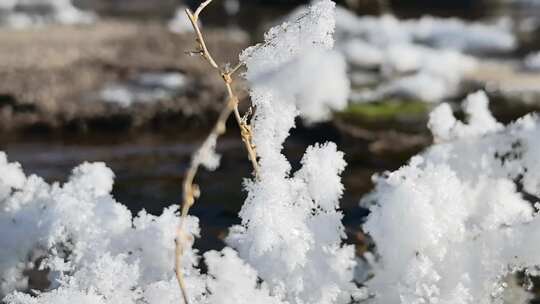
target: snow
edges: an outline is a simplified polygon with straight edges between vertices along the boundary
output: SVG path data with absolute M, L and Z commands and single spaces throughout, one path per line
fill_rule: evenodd
M 322 0 L 310 7 L 299 20 L 289 22 L 272 29 L 265 35 L 265 43 L 246 50 L 241 57 L 247 67 L 246 77 L 251 86 L 250 94 L 257 109 L 252 122 L 253 136 L 260 162 L 260 177 L 245 182 L 248 196 L 240 214 L 242 224 L 231 228 L 227 241 L 230 246 L 219 252 L 211 251 L 201 254 L 191 246 L 200 232 L 197 217 L 187 217 L 183 269 L 190 303 L 208 304 L 227 303 L 291 304 L 310 303 L 346 303 L 363 293 L 353 283 L 355 260 L 353 247 L 342 243 L 345 236 L 339 202 L 344 190 L 340 178 L 346 164 L 334 143 L 317 144 L 308 148 L 301 162 L 303 167 L 293 174 L 289 163 L 281 151 L 297 116 L 303 114 L 315 121 L 326 118 L 330 110 L 345 105 L 348 91 L 343 57 L 332 51 L 334 23 L 333 14 L 334 2 Z M 179 220 L 177 206 L 166 208 L 160 216 L 149 215 L 144 210 L 134 216 L 111 196 L 115 174 L 102 163 L 85 163 L 74 169 L 67 182 L 48 184 L 36 175 L 26 176 L 19 165 L 7 162 L 5 154 L 0 154 L 0 190 L 0 230 L 10 232 L 0 237 L 0 294 L 8 304 L 96 303 L 102 304 L 131 303 L 183 303 L 174 272 L 174 240 Z M 52 289 L 33 295 L 25 294 L 29 287 L 26 269 L 48 269 Z M 217 165 L 205 152 L 212 151 L 217 141 L 211 138 L 200 156 L 209 168 Z M 141 79 L 147 86 L 162 84 L 176 86 L 179 81 L 157 81 L 154 76 Z M 285 81 L 301 76 L 300 88 L 294 88 Z M 343 83 L 333 84 L 336 71 Z M 201 273 L 202 263 L 206 264 L 209 273 Z
M 197 151 L 193 157 L 193 163 L 199 163 L 203 165 L 207 170 L 213 171 L 219 167 L 221 157 L 216 151 L 217 140 L 218 134 L 211 134 L 207 140 L 203 144 L 199 150 Z
M 122 107 L 128 107 L 140 103 L 152 103 L 173 98 L 186 86 L 188 82 L 187 78 L 183 73 L 177 72 L 166 72 L 162 73 L 154 72 L 145 72 L 126 82 L 120 82 L 108 84 L 100 90 L 98 94 L 100 99 L 108 103 L 118 104 Z
M 345 237 L 338 203 L 343 191 L 339 176 L 345 165 L 342 154 L 333 143 L 315 145 L 307 149 L 302 161 L 303 167 L 292 175 L 290 164 L 282 153 L 283 145 L 295 123 L 295 117 L 306 109 L 307 97 L 311 97 L 308 113 L 317 109 L 318 114 L 325 114 L 324 108 L 335 104 L 344 105 L 348 94 L 347 86 L 340 85 L 340 90 L 334 89 L 335 85 L 325 84 L 333 73 L 332 68 L 339 59 L 329 51 L 333 44 L 334 18 L 332 1 L 323 0 L 309 8 L 307 13 L 299 13 L 293 21 L 288 21 L 269 30 L 265 35 L 265 43 L 249 48 L 241 54 L 240 58 L 247 66 L 246 76 L 251 88 L 250 94 L 256 110 L 252 121 L 253 139 L 259 158 L 259 178 L 246 184 L 248 197 L 240 213 L 242 224 L 231 229 L 227 242 L 239 252 L 239 256 L 258 270 L 258 274 L 268 285 L 272 293 L 292 303 L 346 303 L 356 290 L 353 283 L 354 251 L 352 247 L 342 245 L 341 241 Z M 291 86 L 292 71 L 296 71 L 298 88 Z M 319 90 L 317 96 L 303 90 Z M 316 191 L 320 187 L 325 193 Z M 328 65 L 324 60 L 332 60 Z M 334 67 L 339 70 L 341 64 Z
M 527 116 L 505 127 L 494 120 L 487 108 L 488 100 L 483 92 L 471 94 L 462 105 L 468 117 L 466 124 L 457 120 L 447 104 L 440 105 L 430 117 L 430 127 L 438 144 L 410 160 L 409 164 L 395 171 L 384 174 L 375 179 L 376 188 L 363 202 L 372 210 L 363 228 L 375 240 L 377 257 L 371 262 L 373 278 L 364 283 L 375 296 L 372 303 L 502 303 L 502 298 L 510 296 L 505 290 L 507 284 L 503 279 L 513 272 L 539 265 L 538 250 L 532 245 L 538 241 L 540 224 L 533 202 L 526 202 L 519 187 L 523 185 L 525 192 L 535 195 L 540 194 L 540 177 L 538 173 L 538 150 L 540 146 L 540 124 L 536 116 Z M 514 296 L 523 299 L 529 298 L 524 290 Z
M 477 22 L 466 23 L 456 18 L 452 18 L 444 19 L 427 16 L 409 24 L 410 30 L 414 39 L 437 48 L 448 49 L 454 49 L 469 52 L 494 52 L 499 51 L 503 52 L 513 50 L 516 46 L 516 40 L 509 28 L 497 24 L 493 25 L 488 25 Z
M 189 33 L 193 32 L 194 30 L 192 25 L 189 19 L 186 14 L 185 9 L 188 7 L 183 6 L 179 6 L 176 10 L 174 15 L 172 19 L 168 22 L 168 27 L 170 31 L 178 34 Z
M 463 105 L 463 109 L 467 117 L 468 123 L 463 123 L 457 120 L 453 117 L 452 112 L 448 104 L 443 104 L 434 110 L 430 115 L 430 119 L 428 125 L 433 135 L 436 142 L 450 141 L 459 138 L 467 136 L 477 136 L 501 130 L 504 127 L 494 119 L 488 108 L 488 98 L 484 92 L 480 91 L 468 96 Z
M 384 59 L 384 55 L 382 51 L 378 48 L 369 43 L 368 43 L 361 39 L 352 39 L 345 42 L 339 47 L 349 62 L 355 67 L 368 68 L 376 67 L 382 64 Z
M 239 258 L 237 253 L 230 248 L 226 248 L 220 252 L 212 251 L 205 253 L 205 259 L 208 265 L 210 275 L 216 278 L 207 286 L 210 294 L 208 301 L 209 304 L 248 304 L 255 303 L 278 304 L 284 303 L 279 298 L 271 295 L 267 286 L 264 282 L 258 286 L 258 279 L 256 270 L 255 270 Z M 238 275 L 231 276 L 233 273 Z
M 540 191 L 540 122 L 537 116 L 530 115 L 506 126 L 496 121 L 488 110 L 488 97 L 482 91 L 469 95 L 462 105 L 467 121 L 458 121 L 448 104 L 439 105 L 430 116 L 429 125 L 436 143 L 400 169 L 373 177 L 376 189 L 361 201 L 371 212 L 363 226 L 376 245 L 375 252 L 365 254 L 361 267 L 369 266 L 371 275 L 355 271 L 357 260 L 353 246 L 344 244 L 345 232 L 339 202 L 344 192 L 341 176 L 346 166 L 343 153 L 331 142 L 315 144 L 307 148 L 295 172 L 282 150 L 298 115 L 315 122 L 326 118 L 329 112 L 345 105 L 350 88 L 345 76 L 346 65 L 341 55 L 333 51 L 334 3 L 328 0 L 320 0 L 290 20 L 269 30 L 263 43 L 247 49 L 240 57 L 247 67 L 246 77 L 255 111 L 251 124 L 260 168 L 258 177 L 244 181 L 247 197 L 239 214 L 241 224 L 231 227 L 224 250 L 201 253 L 192 246 L 201 232 L 196 217 L 188 216 L 182 264 L 190 303 L 201 304 L 234 303 L 283 304 L 344 304 L 372 296 L 368 303 L 461 303 L 500 304 L 505 297 L 525 301 L 531 296 L 525 291 L 508 290 L 512 272 L 528 269 L 528 274 L 536 274 L 540 259 L 536 245 L 540 240 L 540 222 L 538 214 Z M 0 152 L 0 231 L 6 232 L 0 238 L 0 295 L 7 304 L 118 303 L 134 304 L 183 303 L 174 272 L 175 237 L 179 219 L 177 206 L 168 207 L 158 216 L 141 211 L 135 216 L 112 196 L 114 173 L 104 163 L 84 163 L 74 169 L 66 183 L 48 183 L 38 176 L 25 174 L 19 164 L 8 162 L 6 154 Z M 414 85 L 420 87 L 422 73 L 444 73 L 444 79 L 451 79 L 456 70 L 446 75 L 446 67 L 438 67 L 426 47 L 403 43 L 404 36 L 394 31 L 392 39 L 402 40 L 396 47 L 407 55 L 404 62 L 398 61 L 387 65 L 388 72 L 423 70 Z M 30 287 L 28 272 L 32 269 L 46 269 L 51 289 L 32 295 L 24 293 Z M 182 81 L 148 75 L 140 80 L 147 87 L 178 86 Z M 211 138 L 200 156 L 210 169 L 218 164 L 205 152 L 214 151 L 216 140 Z M 385 17 L 381 32 L 394 26 L 395 20 Z M 353 282 L 355 278 L 368 278 L 363 282 Z M 353 22 L 366 22 L 348 15 Z
M 253 104 L 262 108 L 267 105 L 259 104 L 259 100 L 271 95 L 275 98 L 287 100 L 281 109 L 289 114 L 281 118 L 287 121 L 283 130 L 288 131 L 279 136 L 286 135 L 292 125 L 296 110 L 294 106 L 295 102 L 302 116 L 309 122 L 316 122 L 328 119 L 332 110 L 341 110 L 345 108 L 350 90 L 350 84 L 347 78 L 345 61 L 340 53 L 330 50 L 334 45 L 333 35 L 335 23 L 333 15 L 326 14 L 323 7 L 317 10 L 310 13 L 321 21 L 316 22 L 312 20 L 304 21 L 307 15 L 298 11 L 290 16 L 287 21 L 269 30 L 265 35 L 265 43 L 248 48 L 240 55 L 240 60 L 245 62 L 248 67 L 246 77 L 251 84 Z
M 285 98 L 294 99 L 301 116 L 309 123 L 324 121 L 330 119 L 333 111 L 343 110 L 347 105 L 347 100 L 350 90 L 350 83 L 347 76 L 347 65 L 342 55 L 336 51 L 330 50 L 305 50 L 302 55 L 287 62 L 275 72 L 262 74 L 253 77 L 253 86 L 263 85 L 269 90 L 273 90 L 281 95 Z
M 19 29 L 37 26 L 41 26 L 52 23 L 65 24 L 63 25 L 86 24 L 94 22 L 97 16 L 94 13 L 82 11 L 75 7 L 70 0 L 9 0 L 3 1 L 0 5 L 0 24 L 13 28 Z
M 367 16 L 359 17 L 343 8 L 337 8 L 337 35 L 338 39 L 350 37 L 357 37 L 377 46 L 385 46 L 397 43 L 416 43 L 441 49 L 448 49 L 475 53 L 500 51 L 504 52 L 513 50 L 516 46 L 516 40 L 508 27 L 501 24 L 486 24 L 478 22 L 466 22 L 456 18 L 441 18 L 429 16 L 425 16 L 418 19 L 400 20 L 391 15 L 384 15 L 379 17 Z
M 500 22 L 495 24 L 489 24 L 477 22 L 467 22 L 454 18 L 440 18 L 425 16 L 418 19 L 401 20 L 392 15 L 372 16 L 358 16 L 343 8 L 337 7 L 336 47 L 346 58 L 352 71 L 379 70 L 380 84 L 374 87 L 358 88 L 351 94 L 351 101 L 356 102 L 367 102 L 392 97 L 400 97 L 410 99 L 417 99 L 429 102 L 437 102 L 460 95 L 462 80 L 477 67 L 477 59 L 471 55 L 489 53 L 503 53 L 511 51 L 516 47 L 516 40 L 509 27 Z

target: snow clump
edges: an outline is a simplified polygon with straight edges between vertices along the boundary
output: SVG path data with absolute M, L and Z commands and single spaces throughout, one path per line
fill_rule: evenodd
M 227 241 L 231 247 L 202 254 L 208 272 L 201 274 L 202 255 L 191 245 L 200 232 L 197 217 L 187 217 L 186 229 L 190 242 L 184 246 L 183 269 L 190 303 L 202 304 L 247 303 L 267 304 L 346 303 L 361 294 L 353 282 L 354 247 L 342 244 L 345 235 L 338 204 L 344 190 L 339 177 L 346 164 L 334 143 L 317 144 L 308 148 L 302 160 L 302 167 L 293 174 L 290 164 L 281 151 L 297 116 L 303 114 L 315 120 L 326 117 L 329 110 L 344 104 L 347 96 L 347 83 L 319 88 L 316 95 L 303 91 L 319 84 L 329 76 L 315 73 L 306 78 L 300 88 L 292 88 L 281 78 L 302 77 L 293 73 L 295 67 L 309 68 L 309 64 L 321 64 L 320 70 L 332 73 L 330 64 L 345 65 L 332 53 L 334 22 L 334 2 L 322 0 L 308 8 L 301 18 L 271 29 L 265 36 L 265 43 L 246 50 L 241 57 L 247 67 L 246 77 L 251 85 L 250 95 L 257 110 L 252 122 L 253 138 L 260 160 L 260 177 L 246 182 L 248 196 L 240 214 L 242 224 L 232 228 Z M 174 273 L 174 239 L 179 220 L 177 207 L 166 208 L 160 216 L 149 215 L 144 210 L 134 216 L 111 196 L 114 173 L 102 163 L 86 163 L 74 169 L 67 182 L 49 184 L 34 175 L 26 176 L 18 164 L 8 163 L 5 154 L 0 154 L 0 229 L 9 232 L 0 238 L 0 261 L 1 295 L 8 304 L 97 303 L 101 304 L 134 303 L 162 304 L 184 303 Z M 47 277 L 51 285 L 44 292 L 26 294 L 32 286 L 28 274 L 36 271 Z M 204 164 L 212 169 L 218 164 L 212 156 Z M 208 150 L 212 150 L 216 141 L 210 140 Z M 317 62 L 325 57 L 329 56 L 328 62 Z M 318 104 L 307 104 L 307 98 Z M 207 154 L 194 156 L 207 159 Z
M 488 101 L 483 91 L 469 96 L 462 107 L 468 118 L 466 123 L 457 120 L 448 105 L 442 103 L 431 115 L 429 125 L 437 144 L 410 160 L 409 164 L 396 171 L 376 177 L 376 189 L 362 201 L 372 210 L 364 227 L 376 244 L 376 258 L 371 260 L 373 278 L 364 283 L 374 295 L 373 303 L 502 303 L 505 293 L 507 275 L 520 270 L 534 271 L 540 264 L 539 253 L 533 245 L 540 240 L 540 221 L 538 215 L 538 204 L 540 200 L 540 122 L 536 115 L 528 115 L 505 127 L 493 118 L 488 109 Z

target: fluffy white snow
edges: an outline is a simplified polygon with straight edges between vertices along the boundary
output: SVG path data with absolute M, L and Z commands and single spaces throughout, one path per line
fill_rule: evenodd
M 252 99 L 255 105 L 260 107 L 256 100 L 271 96 L 276 99 L 283 99 L 287 109 L 281 109 L 290 113 L 282 118 L 289 120 L 296 115 L 295 103 L 303 118 L 310 122 L 315 122 L 328 119 L 331 111 L 344 109 L 347 104 L 347 100 L 350 90 L 350 84 L 347 78 L 346 62 L 340 54 L 331 50 L 334 43 L 333 36 L 335 24 L 334 16 L 320 16 L 320 21 L 309 20 L 303 21 L 311 16 L 304 11 L 295 11 L 284 23 L 269 30 L 265 35 L 265 43 L 248 48 L 241 54 L 240 59 L 245 62 L 248 67 L 246 77 L 250 82 L 252 90 Z M 311 14 L 321 14 L 319 11 Z
M 146 72 L 125 83 L 115 83 L 109 84 L 100 90 L 98 94 L 100 99 L 108 103 L 118 104 L 122 107 L 128 107 L 138 103 L 152 103 L 173 98 L 179 92 L 187 85 L 188 80 L 184 74 L 177 72 L 167 72 L 163 73 L 153 72 Z
M 314 4 L 299 19 L 272 29 L 266 34 L 265 43 L 247 50 L 241 56 L 248 68 L 246 76 L 251 85 L 251 95 L 257 110 L 252 122 L 254 142 L 260 159 L 260 178 L 246 182 L 248 197 L 241 211 L 242 224 L 231 229 L 227 242 L 238 251 L 226 247 L 220 252 L 211 251 L 203 254 L 209 273 L 201 274 L 198 269 L 200 254 L 191 247 L 199 231 L 197 218 L 189 217 L 187 223 L 187 241 L 183 269 L 191 303 L 208 304 L 239 303 L 252 304 L 349 303 L 350 299 L 360 294 L 353 283 L 354 249 L 341 243 L 345 235 L 338 206 L 343 189 L 339 176 L 346 166 L 342 154 L 333 143 L 318 144 L 308 148 L 302 160 L 302 168 L 292 175 L 291 166 L 280 150 L 296 118 L 301 112 L 315 120 L 327 117 L 329 109 L 344 105 L 348 94 L 348 83 L 343 76 L 343 84 L 332 84 L 335 75 L 334 67 L 343 72 L 345 65 L 343 58 L 330 51 L 334 26 L 334 2 L 323 0 Z M 1 293 L 9 304 L 112 303 L 183 303 L 174 274 L 174 238 L 179 219 L 176 207 L 166 208 L 160 216 L 149 215 L 143 211 L 135 217 L 111 196 L 114 174 L 102 163 L 84 164 L 74 169 L 67 183 L 49 185 L 37 176 L 26 177 L 18 164 L 8 163 L 4 154 L 0 154 L 0 230 L 10 232 L 0 238 L 0 263 Z M 34 296 L 15 291 L 28 289 L 27 270 L 38 267 L 48 269 L 52 289 Z M 303 77 L 300 88 L 294 88 L 285 81 L 297 77 Z M 212 151 L 216 140 L 208 140 L 208 151 Z M 310 71 L 314 75 L 297 74 L 301 71 Z M 205 152 L 194 157 L 208 158 Z M 217 163 L 204 161 L 209 168 Z
M 476 68 L 476 59 L 466 53 L 479 54 L 487 52 L 505 52 L 513 50 L 517 43 L 509 28 L 499 24 L 490 25 L 477 22 L 469 23 L 453 18 L 438 18 L 427 16 L 418 19 L 400 20 L 390 14 L 378 17 L 366 16 L 357 16 L 353 13 L 342 8 L 337 8 L 336 47 L 346 58 L 351 70 L 378 70 L 380 75 L 380 85 L 356 90 L 350 95 L 353 102 L 371 101 L 393 96 L 436 102 L 458 95 L 463 78 Z
M 430 127 L 438 144 L 412 159 L 409 164 L 396 171 L 385 174 L 376 179 L 376 190 L 363 201 L 370 204 L 371 213 L 364 227 L 376 244 L 377 257 L 372 264 L 373 278 L 364 283 L 375 294 L 374 303 L 502 303 L 506 284 L 503 279 L 514 271 L 540 265 L 538 250 L 535 246 L 540 237 L 540 222 L 535 204 L 540 193 L 539 155 L 540 143 L 540 124 L 536 116 L 527 116 L 505 127 L 495 121 L 487 108 L 487 97 L 481 92 L 470 95 L 464 103 L 464 110 L 468 117 L 467 123 L 457 121 L 447 104 L 440 105 L 430 117 Z M 532 201 L 526 201 L 523 192 L 538 197 Z
M 294 21 L 289 21 L 267 31 L 264 43 L 246 50 L 241 56 L 247 67 L 246 78 L 250 82 L 252 102 L 256 109 L 252 124 L 254 134 L 253 139 L 259 158 L 259 179 L 247 183 L 248 197 L 240 213 L 242 224 L 232 229 L 227 240 L 239 253 L 240 257 L 256 268 L 260 277 L 267 283 L 272 293 L 292 303 L 347 303 L 356 290 L 353 283 L 354 251 L 351 246 L 343 246 L 341 240 L 345 237 L 338 205 L 343 189 L 339 177 L 345 166 L 342 153 L 338 152 L 334 143 L 311 146 L 305 153 L 300 170 L 292 174 L 290 164 L 281 152 L 283 144 L 295 122 L 295 117 L 305 109 L 310 113 L 325 113 L 324 108 L 315 111 L 315 103 L 325 107 L 344 104 L 348 95 L 344 85 L 325 84 L 320 80 L 329 81 L 325 73 L 332 73 L 330 64 L 326 66 L 324 56 L 333 56 L 329 51 L 333 44 L 334 18 L 332 1 L 323 0 L 311 7 Z M 299 87 L 291 86 L 294 69 Z M 336 68 L 344 64 L 336 57 L 328 62 L 337 62 Z M 319 90 L 316 95 L 302 90 Z M 306 107 L 307 97 L 312 104 Z
M 188 217 L 183 268 L 191 304 L 245 303 L 270 304 L 313 304 L 348 303 L 366 296 L 353 282 L 355 262 L 354 247 L 342 244 L 345 236 L 339 202 L 344 190 L 340 177 L 347 164 L 333 142 L 308 146 L 301 161 L 301 168 L 294 173 L 282 149 L 298 114 L 314 121 L 325 118 L 331 110 L 344 105 L 348 95 L 348 83 L 342 78 L 346 63 L 333 50 L 334 2 L 321 0 L 292 20 L 271 29 L 265 36 L 265 42 L 241 53 L 255 111 L 252 122 L 254 143 L 259 157 L 260 170 L 258 178 L 246 181 L 247 198 L 240 213 L 241 224 L 231 228 L 225 249 L 201 254 L 191 246 L 200 232 L 197 217 Z M 498 303 L 513 294 L 505 293 L 509 273 L 528 268 L 532 274 L 540 264 L 540 256 L 535 244 L 540 241 L 540 221 L 538 217 L 540 190 L 540 122 L 533 114 L 507 126 L 498 123 L 489 112 L 487 96 L 480 92 L 468 96 L 463 106 L 467 122 L 457 121 L 448 105 L 442 104 L 431 114 L 429 126 L 437 143 L 401 168 L 374 178 L 376 189 L 363 202 L 372 210 L 363 228 L 376 243 L 376 252 L 366 257 L 374 276 L 363 282 L 373 296 L 369 303 L 393 304 L 430 303 Z M 159 217 L 142 211 L 135 217 L 111 196 L 114 174 L 104 163 L 85 163 L 74 169 L 67 182 L 48 184 L 36 175 L 26 176 L 18 164 L 8 162 L 5 154 L 0 152 L 0 231 L 4 232 L 0 238 L 0 294 L 8 304 L 54 304 L 63 303 L 134 304 L 183 303 L 174 274 L 174 238 L 179 219 L 176 207 L 167 207 Z M 46 269 L 52 288 L 36 295 L 21 293 L 28 288 L 28 269 Z M 407 71 L 421 65 L 434 74 L 439 73 L 438 68 L 425 63 L 429 58 L 409 56 L 406 63 L 389 65 L 392 69 Z M 201 275 L 199 265 L 204 262 L 209 272 Z M 146 85 L 156 84 L 155 77 L 147 77 Z M 528 294 L 515 293 L 514 297 L 527 300 Z M 336 79 L 343 79 L 345 84 L 329 84 Z M 208 150 L 213 152 L 214 140 L 210 140 Z M 174 86 L 177 81 L 164 81 Z M 209 168 L 217 164 L 209 160 Z
M 464 123 L 454 118 L 451 108 L 448 104 L 443 104 L 436 108 L 430 115 L 430 120 L 428 125 L 433 135 L 435 142 L 439 142 L 450 141 L 459 138 L 470 136 L 477 136 L 503 129 L 503 125 L 497 122 L 492 116 L 488 106 L 489 101 L 483 90 L 469 95 L 463 103 L 463 110 L 467 116 L 467 123 Z
M 509 27 L 499 24 L 490 25 L 478 22 L 465 22 L 456 18 L 441 18 L 426 16 L 419 19 L 400 20 L 391 15 L 384 15 L 379 17 L 367 16 L 360 17 L 345 9 L 337 8 L 337 39 L 342 39 L 346 37 L 357 37 L 377 46 L 385 46 L 397 43 L 416 43 L 443 49 L 450 49 L 468 52 L 477 52 L 512 51 L 516 46 L 516 40 Z

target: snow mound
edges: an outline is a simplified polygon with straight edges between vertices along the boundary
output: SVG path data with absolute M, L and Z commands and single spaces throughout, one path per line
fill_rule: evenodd
M 537 213 L 540 194 L 540 122 L 535 115 L 527 116 L 505 127 L 494 119 L 487 108 L 488 98 L 481 92 L 469 96 L 463 106 L 468 118 L 467 123 L 460 122 L 453 115 L 448 105 L 442 104 L 431 115 L 429 125 L 438 144 L 410 160 L 409 164 L 395 171 L 376 178 L 376 188 L 362 203 L 370 206 L 371 213 L 364 227 L 376 244 L 376 258 L 372 263 L 373 278 L 364 283 L 375 294 L 374 303 L 502 303 L 507 283 L 503 280 L 509 273 L 526 269 L 533 271 L 540 264 L 539 251 L 534 245 L 540 240 L 540 221 Z

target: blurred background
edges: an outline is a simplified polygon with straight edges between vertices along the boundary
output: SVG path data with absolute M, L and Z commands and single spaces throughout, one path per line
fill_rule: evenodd
M 164 207 L 180 202 L 182 181 L 192 153 L 208 132 L 223 104 L 226 94 L 220 78 L 199 58 L 186 55 L 195 45 L 192 31 L 183 12 L 184 8 L 198 6 L 198 0 L 0 0 L 0 150 L 7 151 L 10 161 L 19 161 L 27 174 L 35 173 L 50 181 L 65 181 L 73 167 L 84 161 L 104 161 L 116 174 L 114 197 L 135 213 L 143 209 L 158 215 Z M 342 203 L 349 240 L 362 252 L 367 245 L 359 227 L 368 211 L 358 206 L 359 199 L 372 188 L 371 178 L 373 174 L 396 169 L 432 142 L 426 124 L 429 111 L 440 102 L 449 102 L 461 118 L 459 103 L 469 93 L 485 88 L 491 100 L 491 110 L 500 121 L 507 122 L 540 108 L 540 0 L 338 0 L 336 49 L 347 62 L 347 74 L 351 87 L 348 107 L 335 111 L 330 121 L 308 124 L 300 120 L 286 143 L 284 152 L 296 168 L 306 146 L 331 139 L 345 152 L 348 165 L 343 177 L 346 190 Z M 204 250 L 221 248 L 228 227 L 239 222 L 237 215 L 245 196 L 241 187 L 243 179 L 250 176 L 250 166 L 234 121 L 229 121 L 227 134 L 217 144 L 222 157 L 221 167 L 215 173 L 201 170 L 198 180 L 203 195 L 191 211 L 201 219 L 202 237 L 195 245 Z M 283 20 L 294 10 L 309 1 L 277 0 L 215 0 L 201 18 L 209 47 L 219 62 L 237 63 L 240 50 L 261 40 L 265 29 Z M 245 84 L 240 78 L 236 83 L 245 111 L 249 105 Z

